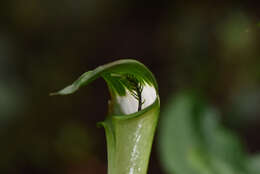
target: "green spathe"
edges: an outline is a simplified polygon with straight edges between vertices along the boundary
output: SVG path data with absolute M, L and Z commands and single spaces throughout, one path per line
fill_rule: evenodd
M 76 92 L 81 87 L 90 83 L 100 77 L 104 78 L 108 86 L 111 96 L 111 100 L 109 103 L 109 112 L 104 122 L 100 123 L 105 129 L 107 142 L 108 158 L 108 174 L 146 174 L 155 130 L 157 124 L 160 107 L 160 103 L 158 93 L 158 87 L 155 79 L 152 73 L 141 63 L 135 60 L 129 59 L 123 59 L 106 64 L 98 67 L 92 71 L 89 71 L 80 76 L 75 82 L 61 90 L 50 95 L 66 95 Z
M 119 116 L 108 116 L 106 120 L 103 123 L 106 132 L 108 151 L 108 158 L 109 174 L 146 174 L 151 149 L 155 130 L 157 124 L 159 111 L 159 102 L 157 99 L 154 104 L 147 108 L 141 111 L 131 115 L 125 117 Z

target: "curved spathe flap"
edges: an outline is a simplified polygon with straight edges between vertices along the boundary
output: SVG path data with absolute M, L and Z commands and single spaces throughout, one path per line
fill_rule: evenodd
M 120 60 L 100 66 L 93 70 L 87 72 L 83 74 L 75 81 L 70 85 L 59 91 L 50 95 L 66 95 L 71 94 L 77 91 L 81 87 L 87 85 L 99 77 L 103 77 L 107 83 L 111 94 L 110 110 L 110 114 L 117 115 L 127 115 L 138 112 L 154 103 L 158 97 L 158 87 L 155 79 L 152 73 L 141 63 L 135 60 L 129 59 L 123 59 L 125 60 Z

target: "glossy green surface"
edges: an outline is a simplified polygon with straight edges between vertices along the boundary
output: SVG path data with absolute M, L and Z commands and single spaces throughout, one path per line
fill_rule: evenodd
M 127 117 L 127 118 L 120 116 L 109 116 L 103 124 L 105 128 L 107 140 L 108 152 L 108 174 L 146 174 L 151 149 L 155 130 L 157 124 L 159 112 L 159 101 L 157 100 L 154 104 L 142 111 Z

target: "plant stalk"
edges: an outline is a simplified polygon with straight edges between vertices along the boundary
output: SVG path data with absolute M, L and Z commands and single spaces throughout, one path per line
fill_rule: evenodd
M 106 120 L 102 124 L 105 129 L 107 142 L 108 160 L 108 174 L 146 174 L 153 140 L 156 127 L 158 119 L 159 111 L 159 103 L 158 98 L 153 105 L 141 111 L 131 115 L 127 116 L 108 116 Z

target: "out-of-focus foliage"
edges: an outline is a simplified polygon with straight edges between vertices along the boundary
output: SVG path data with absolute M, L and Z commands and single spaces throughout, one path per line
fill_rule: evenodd
M 256 155 L 252 156 L 248 161 L 248 165 L 247 163 L 248 167 L 248 170 L 250 174 L 256 174 L 260 173 L 260 155 Z
M 48 95 L 52 90 L 71 82 L 83 72 L 105 63 L 121 58 L 128 58 L 135 57 L 153 71 L 158 83 L 162 109 L 169 95 L 177 94 L 180 89 L 193 89 L 198 90 L 210 100 L 221 114 L 225 126 L 233 130 L 244 140 L 247 150 L 252 154 L 260 153 L 260 140 L 259 136 L 260 118 L 260 48 L 260 29 L 259 25 L 260 17 L 259 5 L 255 4 L 250 1 L 234 0 L 215 3 L 203 1 L 197 1 L 163 0 L 159 1 L 121 0 L 1 0 L 0 4 L 0 159 L 0 174 L 26 174 L 30 173 L 45 174 L 78 174 L 82 173 L 101 174 L 106 173 L 106 148 L 104 130 L 96 128 L 96 122 L 103 120 L 107 112 L 107 102 L 103 98 L 109 98 L 108 93 L 105 89 L 105 83 L 99 80 L 69 98 L 63 97 L 49 97 Z M 158 157 L 153 149 L 149 174 L 166 174 L 161 169 Z
M 260 172 L 259 168 L 260 164 L 259 157 L 251 159 L 248 154 L 246 154 L 244 147 L 236 135 L 235 135 L 230 131 L 223 127 L 220 121 L 220 115 L 218 111 L 203 100 L 202 97 L 191 92 L 181 93 L 172 97 L 167 105 L 162 112 L 160 125 L 158 142 L 159 146 L 159 153 L 163 167 L 170 174 L 251 174 L 255 174 Z

